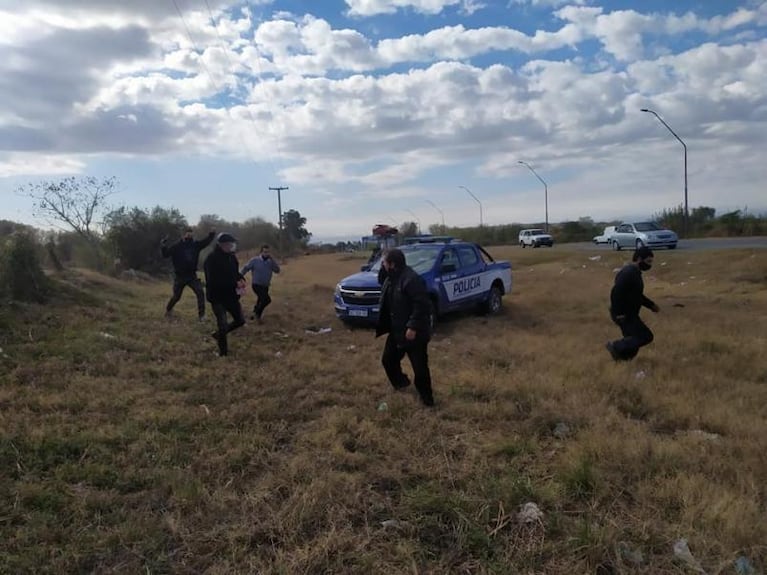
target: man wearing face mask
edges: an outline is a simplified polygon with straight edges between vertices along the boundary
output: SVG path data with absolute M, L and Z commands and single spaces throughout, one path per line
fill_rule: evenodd
M 212 335 L 217 341 L 219 349 L 219 356 L 226 356 L 228 352 L 227 334 L 232 331 L 242 326 L 245 322 L 239 300 L 239 290 L 245 286 L 245 279 L 239 272 L 238 261 L 235 254 L 236 248 L 236 240 L 230 233 L 220 233 L 217 239 L 216 248 L 206 257 L 204 264 L 207 298 L 211 304 L 217 323 L 217 331 Z M 232 316 L 232 321 L 228 322 L 227 314 Z
M 207 237 L 197 241 L 193 239 L 193 232 L 192 228 L 186 228 L 182 239 L 170 246 L 167 245 L 167 236 L 161 239 L 161 251 L 163 258 L 171 257 L 174 269 L 174 280 L 172 296 L 166 305 L 165 317 L 171 317 L 173 308 L 180 299 L 184 288 L 188 286 L 192 289 L 197 298 L 198 314 L 200 321 L 205 321 L 205 309 L 203 288 L 197 275 L 198 263 L 200 252 L 209 245 L 215 236 L 215 230 L 211 230 Z
M 639 248 L 634 252 L 631 263 L 623 267 L 616 275 L 610 298 L 611 302 L 610 312 L 613 321 L 620 327 L 623 338 L 606 344 L 607 349 L 615 361 L 627 361 L 633 359 L 637 354 L 640 348 L 652 342 L 654 337 L 652 332 L 639 317 L 640 310 L 643 305 L 655 313 L 660 311 L 658 305 L 644 295 L 644 283 L 642 277 L 642 272 L 650 270 L 655 256 L 650 248 L 644 246 Z

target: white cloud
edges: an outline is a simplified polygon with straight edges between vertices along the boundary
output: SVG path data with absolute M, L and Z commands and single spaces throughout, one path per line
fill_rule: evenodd
M 6 178 L 31 175 L 39 176 L 52 175 L 68 175 L 80 173 L 85 169 L 86 163 L 82 158 L 63 155 L 43 155 L 36 153 L 12 153 L 10 154 L 0 154 L 0 178 Z
M 439 14 L 447 7 L 461 4 L 462 0 L 344 0 L 349 8 L 348 13 L 352 16 L 373 16 L 381 14 L 392 14 L 396 12 L 400 9 L 411 9 L 417 12 L 425 14 Z

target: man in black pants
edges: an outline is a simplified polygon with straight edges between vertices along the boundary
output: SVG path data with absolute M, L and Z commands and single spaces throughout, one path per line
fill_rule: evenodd
M 265 309 L 271 302 L 272 300 L 269 294 L 269 288 L 273 273 L 280 274 L 280 267 L 270 254 L 270 248 L 267 243 L 261 246 L 260 254 L 249 261 L 240 271 L 243 276 L 250 270 L 252 274 L 252 289 L 257 297 L 257 301 L 255 305 L 251 319 L 255 319 L 258 323 L 262 323 L 262 316 Z
M 637 354 L 640 348 L 652 342 L 654 337 L 652 332 L 639 317 L 639 313 L 642 306 L 646 307 L 656 313 L 660 311 L 659 306 L 643 294 L 644 286 L 642 272 L 651 269 L 654 257 L 652 250 L 647 247 L 640 247 L 633 253 L 632 263 L 623 267 L 616 276 L 614 286 L 611 292 L 611 304 L 610 311 L 612 319 L 621 329 L 623 338 L 606 344 L 607 349 L 615 361 L 627 361 L 633 359 Z
M 167 247 L 167 238 L 163 238 L 161 242 L 161 252 L 163 257 L 171 257 L 174 269 L 174 276 L 173 293 L 166 306 L 165 316 L 170 318 L 174 306 L 178 302 L 185 287 L 189 286 L 197 296 L 198 316 L 200 321 L 205 321 L 205 300 L 202 286 L 197 274 L 199 255 L 202 250 L 209 245 L 215 236 L 215 230 L 211 231 L 205 239 L 196 241 L 193 238 L 193 232 L 191 228 L 186 228 L 182 239 L 171 246 Z
M 215 248 L 206 258 L 204 264 L 207 298 L 210 303 L 217 322 L 217 330 L 212 336 L 217 340 L 219 349 L 219 356 L 226 356 L 228 352 L 227 334 L 240 327 L 245 323 L 239 299 L 238 289 L 244 287 L 245 279 L 239 272 L 239 263 L 234 253 L 236 248 L 236 239 L 228 233 L 223 233 L 218 236 Z M 228 323 L 227 313 L 232 316 L 232 322 Z
M 398 249 L 391 249 L 384 254 L 379 280 L 382 284 L 379 319 L 375 337 L 388 333 L 381 361 L 390 382 L 395 389 L 400 390 L 410 385 L 410 381 L 401 368 L 401 361 L 406 353 L 413 368 L 415 386 L 424 405 L 430 407 L 434 405 L 427 349 L 431 334 L 430 317 L 431 305 L 424 280 L 416 272 L 406 265 L 405 255 Z

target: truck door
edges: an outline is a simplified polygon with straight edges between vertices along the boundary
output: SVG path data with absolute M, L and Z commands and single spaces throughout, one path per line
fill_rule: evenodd
M 442 253 L 439 260 L 437 273 L 440 280 L 440 307 L 441 311 L 446 311 L 455 307 L 456 300 L 453 295 L 454 284 L 459 278 L 459 270 L 460 264 L 456 250 L 451 247 L 447 247 Z
M 486 265 L 473 245 L 462 245 L 457 247 L 458 255 L 460 262 L 459 272 L 460 284 L 459 290 L 462 296 L 461 301 L 461 305 L 479 301 L 483 299 L 490 288 L 486 284 L 485 269 Z

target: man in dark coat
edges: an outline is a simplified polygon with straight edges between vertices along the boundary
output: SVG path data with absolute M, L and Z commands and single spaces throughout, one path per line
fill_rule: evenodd
M 400 390 L 410 385 L 410 381 L 401 368 L 401 361 L 406 354 L 413 368 L 415 386 L 424 405 L 430 407 L 434 405 L 427 349 L 431 334 L 431 319 L 432 307 L 424 280 L 416 272 L 406 265 L 404 253 L 397 248 L 386 251 L 382 261 L 382 270 L 379 274 L 379 280 L 382 284 L 379 319 L 375 336 L 388 334 L 381 360 L 389 381 L 395 389 Z
M 202 250 L 209 245 L 215 236 L 215 231 L 211 231 L 205 239 L 194 241 L 192 228 L 186 228 L 182 239 L 169 247 L 167 245 L 167 238 L 163 238 L 161 242 L 161 252 L 163 257 L 171 257 L 174 269 L 174 276 L 173 293 L 166 306 L 166 318 L 171 316 L 173 308 L 180 299 L 184 288 L 188 286 L 192 289 L 197 298 L 198 314 L 200 321 L 205 321 L 205 300 L 202 286 L 197 274 L 199 255 Z
M 634 252 L 631 263 L 623 267 L 616 276 L 615 283 L 610 295 L 611 303 L 610 312 L 613 321 L 620 327 L 623 337 L 618 340 L 606 343 L 606 347 L 614 360 L 619 361 L 625 361 L 633 359 L 637 354 L 640 348 L 652 342 L 654 337 L 652 332 L 639 317 L 640 310 L 643 305 L 656 313 L 660 311 L 659 306 L 643 294 L 644 284 L 641 272 L 650 270 L 653 263 L 654 255 L 651 249 L 643 246 Z
M 245 323 L 240 303 L 238 290 L 245 288 L 245 278 L 239 273 L 239 264 L 235 255 L 236 245 L 236 239 L 228 233 L 220 233 L 215 247 L 205 260 L 204 265 L 207 299 L 211 304 L 217 323 L 217 330 L 213 335 L 218 342 L 219 356 L 226 356 L 228 352 L 227 334 L 240 327 Z M 228 322 L 227 314 L 232 315 L 232 322 Z

